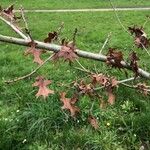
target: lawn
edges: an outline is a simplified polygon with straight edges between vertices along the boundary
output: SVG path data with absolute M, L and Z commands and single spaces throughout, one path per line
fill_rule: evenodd
M 23 56 L 25 48 L 14 45 L 0 43 L 1 52 L 0 59 L 1 74 L 0 75 L 0 89 L 1 93 L 0 97 L 0 149 L 28 150 L 63 149 L 68 150 L 73 149 L 116 150 L 138 150 L 142 142 L 146 143 L 150 142 L 150 103 L 149 98 L 134 90 L 123 86 L 120 86 L 116 91 L 117 98 L 115 105 L 109 106 L 105 109 L 100 109 L 99 104 L 96 99 L 91 99 L 96 101 L 93 108 L 93 115 L 97 117 L 100 127 L 98 131 L 94 130 L 88 122 L 87 119 L 88 114 L 91 107 L 91 100 L 88 96 L 81 97 L 78 104 L 81 109 L 81 115 L 75 120 L 69 117 L 69 113 L 61 110 L 62 104 L 59 99 L 59 91 L 68 91 L 67 95 L 71 96 L 73 91 L 65 86 L 60 86 L 60 83 L 67 85 L 76 79 L 86 78 L 87 74 L 73 68 L 79 64 L 75 63 L 70 66 L 62 61 L 56 62 L 58 63 L 49 62 L 30 79 L 20 81 L 16 83 L 8 85 L 4 83 L 4 80 L 12 79 L 23 75 L 32 71 L 37 65 L 32 63 L 32 58 Z M 91 12 L 87 13 L 65 13 L 61 14 L 57 13 L 47 14 L 36 13 L 26 14 L 32 34 L 35 39 L 43 41 L 48 32 L 56 30 L 62 21 L 66 24 L 61 36 L 71 39 L 75 28 L 78 28 L 77 43 L 77 47 L 84 50 L 98 53 L 104 42 L 109 32 L 112 32 L 112 39 L 103 51 L 103 55 L 107 53 L 108 47 L 116 47 L 124 53 L 126 60 L 133 47 L 133 40 L 122 28 L 119 24 L 113 12 Z M 36 99 L 35 96 L 37 89 L 32 87 L 32 82 L 33 84 L 37 75 L 43 75 L 53 81 L 50 87 L 51 89 L 55 90 L 55 94 L 49 97 L 45 100 L 41 98 Z M 116 69 L 111 69 L 101 62 L 92 61 L 81 58 L 79 60 L 84 67 L 94 71 L 94 65 L 98 72 L 116 76 L 118 80 L 125 79 L 126 77 L 124 73 Z M 135 24 L 141 26 L 145 22 L 146 16 L 150 13 L 147 11 L 133 11 L 131 12 L 119 12 L 118 14 L 122 22 L 126 28 Z M 138 49 L 134 47 L 134 49 L 140 57 L 140 66 L 150 71 L 150 64 L 149 57 L 144 50 Z M 8 26 L 1 22 L 0 23 L 0 33 L 7 35 L 15 36 L 15 35 Z M 144 30 L 150 35 L 149 23 L 147 23 Z M 47 8 L 46 4 L 41 3 L 41 8 Z M 46 54 L 43 56 L 43 60 L 50 55 Z M 33 7 L 35 8 L 39 8 L 39 3 Z M 130 71 L 128 76 L 134 76 Z M 62 8 L 61 4 L 55 8 Z M 103 95 L 103 91 L 101 90 L 98 92 Z M 128 4 L 125 0 L 123 4 Z M 24 5 L 29 8 L 27 3 Z M 62 6 L 66 8 L 67 4 Z M 89 6 L 87 2 L 86 8 Z M 77 9 L 80 5 L 76 5 Z
M 111 7 L 109 0 L 75 0 L 41 0 L 35 0 L 31 2 L 30 0 L 24 0 L 26 1 L 18 0 L 17 1 L 11 0 L 1 0 L 0 5 L 5 6 L 9 5 L 10 4 L 14 3 L 16 4 L 16 8 L 19 8 L 21 4 L 22 5 L 27 9 L 61 9 L 78 8 L 105 8 Z M 142 6 L 146 7 L 150 6 L 150 1 L 148 0 L 112 0 L 113 4 L 117 7 L 138 7 Z

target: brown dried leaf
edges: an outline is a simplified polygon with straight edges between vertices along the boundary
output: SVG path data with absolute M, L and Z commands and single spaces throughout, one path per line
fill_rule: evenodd
M 145 33 L 143 28 L 142 27 L 140 28 L 133 26 L 135 27 L 129 27 L 128 29 L 133 36 L 134 34 L 135 40 L 134 41 L 136 46 L 139 48 L 143 48 L 141 49 L 145 48 L 148 48 L 150 45 L 150 39 L 147 38 L 147 34 Z
M 101 109 L 105 109 L 107 106 L 107 102 L 103 100 L 100 100 L 100 107 Z
M 92 74 L 91 76 L 92 80 L 92 84 L 97 84 L 101 85 L 105 87 L 116 87 L 118 84 L 118 82 L 114 77 L 110 78 L 102 74 Z
M 148 89 L 146 83 L 142 83 L 144 84 L 140 83 L 138 84 L 137 85 L 137 89 L 141 92 L 146 96 L 148 95 Z
M 53 56 L 53 60 L 58 60 L 60 58 L 64 58 L 65 61 L 69 61 L 70 63 L 74 61 L 74 60 L 78 58 L 78 57 L 75 52 L 75 47 L 72 43 L 72 42 L 68 43 L 66 44 L 68 45 L 64 45 L 62 46 L 60 51 L 54 54 L 56 55 Z
M 92 84 L 86 84 L 82 79 L 79 84 L 77 83 L 75 83 L 77 88 L 77 90 L 80 94 L 92 96 L 94 95 L 94 86 L 93 88 Z
M 108 103 L 112 105 L 115 103 L 116 96 L 113 94 L 112 89 L 108 90 L 107 89 L 108 97 Z
M 42 50 L 36 49 L 36 45 L 38 45 L 32 41 L 32 42 L 27 43 L 31 46 L 31 47 L 27 49 L 26 48 L 25 55 L 31 54 L 31 56 L 32 54 L 34 58 L 33 62 L 35 62 L 39 64 L 42 64 L 43 62 L 43 61 L 40 57 L 43 52 L 44 54 L 44 51 Z
M 6 13 L 7 15 L 14 16 L 13 12 L 14 6 L 14 5 L 15 4 L 11 5 L 7 8 L 3 10 L 5 14 Z
M 44 42 L 47 43 L 51 43 L 53 41 L 58 39 L 58 34 L 55 30 L 54 32 L 50 32 L 48 35 L 48 37 L 44 39 Z
M 91 114 L 88 118 L 88 120 L 92 127 L 96 130 L 99 128 L 98 122 L 96 118 L 93 116 Z
M 37 99 L 39 96 L 43 96 L 45 100 L 46 96 L 47 98 L 49 94 L 54 94 L 54 91 L 47 88 L 48 85 L 51 84 L 51 80 L 45 80 L 45 78 L 41 76 L 40 76 L 36 78 L 36 82 L 32 84 L 34 85 L 31 85 L 35 87 L 35 86 L 39 87 L 39 90 L 37 94 L 36 95 Z
M 138 69 L 139 69 L 138 64 L 139 63 L 137 63 L 139 59 L 136 53 L 137 52 L 132 52 L 129 57 L 130 62 L 130 66 L 132 70 L 135 74 L 135 78 L 139 76 Z
M 80 109 L 76 106 L 74 105 L 78 100 L 78 99 L 74 97 L 72 98 L 66 98 L 66 94 L 67 93 L 64 92 L 60 93 L 60 99 L 63 103 L 64 105 L 63 104 L 62 109 L 65 109 L 70 111 L 72 117 L 76 117 L 75 116 L 79 111 L 80 113 Z
M 107 56 L 107 61 L 106 62 L 107 64 L 113 66 L 111 67 L 120 68 L 118 69 L 123 68 L 122 63 L 121 65 L 121 61 L 123 61 L 123 55 L 121 51 L 115 51 L 117 50 L 113 48 L 109 48 L 109 51 L 106 56 Z
M 128 29 L 132 35 L 135 35 L 135 37 L 141 37 L 142 35 L 146 35 L 146 34 L 141 26 L 140 28 L 139 28 L 135 26 L 133 27 L 128 27 Z

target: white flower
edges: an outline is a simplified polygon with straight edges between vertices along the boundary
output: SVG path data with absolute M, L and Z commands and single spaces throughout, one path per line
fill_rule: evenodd
M 108 121 L 107 126 L 110 126 L 110 123 Z
M 8 121 L 8 118 L 3 119 L 6 121 Z
M 21 142 L 24 143 L 28 140 L 25 139 Z
M 19 110 L 16 111 L 17 113 L 21 111 Z

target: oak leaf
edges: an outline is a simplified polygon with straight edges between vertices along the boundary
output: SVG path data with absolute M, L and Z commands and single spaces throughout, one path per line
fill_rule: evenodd
M 72 117 L 76 117 L 75 116 L 79 111 L 80 113 L 80 109 L 76 106 L 75 107 L 75 103 L 79 100 L 75 97 L 71 98 L 66 98 L 66 94 L 67 93 L 63 92 L 61 93 L 60 94 L 60 101 L 64 103 L 63 104 L 62 109 L 65 109 L 70 111 Z
M 2 14 L 9 18 L 11 21 L 23 18 L 20 16 L 16 16 L 13 11 L 14 9 L 14 4 L 10 5 L 8 8 L 4 9 L 0 8 L 1 9 L 0 12 L 2 12 Z
M 133 52 L 129 55 L 130 65 L 130 66 L 132 70 L 135 74 L 135 78 L 139 76 L 138 69 L 139 69 L 138 65 L 138 61 L 139 59 L 136 53 L 137 52 Z
M 109 102 L 112 106 L 114 104 L 115 100 L 115 95 L 113 93 L 113 89 L 118 86 L 118 80 L 117 82 L 116 78 L 112 77 L 110 78 L 102 74 L 94 74 L 90 77 L 92 77 L 92 83 L 94 84 L 98 84 L 104 87 L 106 90 L 108 97 L 108 104 Z
M 55 53 L 54 57 L 53 55 L 53 60 L 59 60 L 57 59 L 62 58 L 66 61 L 69 61 L 70 64 L 72 62 L 79 57 L 77 55 L 75 52 L 75 48 L 76 49 L 73 43 L 74 42 L 68 42 L 70 43 L 65 43 L 65 45 L 62 45 L 62 46 L 59 52 Z
M 93 116 L 91 114 L 88 118 L 88 120 L 92 127 L 96 130 L 99 128 L 98 122 L 96 118 Z
M 5 14 L 6 13 L 8 15 L 12 16 L 13 18 L 14 14 L 13 11 L 14 7 L 14 3 L 13 5 L 11 5 L 7 8 L 3 10 Z
M 77 90 L 79 93 L 80 94 L 92 96 L 96 93 L 94 93 L 94 88 L 92 84 L 87 84 L 82 80 L 81 79 L 80 83 L 75 83 L 75 85 L 77 89 Z
M 121 61 L 125 60 L 123 59 L 123 55 L 121 51 L 117 51 L 117 50 L 113 48 L 109 48 L 109 51 L 106 56 L 107 56 L 107 61 L 106 62 L 107 64 L 113 66 L 111 67 L 120 68 L 118 69 L 123 68 L 122 63 L 121 65 Z
M 43 62 L 43 61 L 40 57 L 43 52 L 44 54 L 44 51 L 42 50 L 36 49 L 36 45 L 38 45 L 34 42 L 32 41 L 27 44 L 31 47 L 27 49 L 26 50 L 24 54 L 26 55 L 30 54 L 33 55 L 34 59 L 33 62 L 35 62 L 39 64 L 42 64 Z
M 129 27 L 128 29 L 133 36 L 134 34 L 134 39 L 135 45 L 139 48 L 143 48 L 141 49 L 145 48 L 148 48 L 150 45 L 150 39 L 147 38 L 147 35 L 144 31 L 143 27 L 139 27 L 141 28 L 135 26 L 133 27 Z
M 113 94 L 113 90 L 112 89 L 108 89 L 110 90 L 107 90 L 108 96 L 108 103 L 112 105 L 115 103 L 116 96 Z
M 140 83 L 138 84 L 137 85 L 137 89 L 146 96 L 148 95 L 148 89 L 146 83 Z
M 50 32 L 48 35 L 48 37 L 44 39 L 45 44 L 46 43 L 50 43 L 55 40 L 57 40 L 58 36 L 58 34 L 55 30 L 54 32 Z
M 45 80 L 45 78 L 41 76 L 39 76 L 36 78 L 36 82 L 32 84 L 34 85 L 31 85 L 35 87 L 35 86 L 39 87 L 39 89 L 36 95 L 37 99 L 39 96 L 43 96 L 45 100 L 46 96 L 47 98 L 49 94 L 54 94 L 54 91 L 47 88 L 48 85 L 51 84 L 51 80 Z

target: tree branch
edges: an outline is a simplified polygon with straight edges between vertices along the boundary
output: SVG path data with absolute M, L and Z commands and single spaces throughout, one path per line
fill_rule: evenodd
M 76 49 L 75 51 L 77 55 L 84 58 L 91 59 L 99 61 L 106 62 L 107 58 L 105 55 L 92 53 L 91 52 L 87 52 L 82 50 Z M 18 44 L 16 45 L 30 46 L 27 44 L 31 41 L 29 40 L 27 40 L 11 37 L 0 35 L 0 41 L 9 43 Z M 50 51 L 52 51 L 56 53 L 57 52 L 61 49 L 61 46 L 54 44 L 48 44 L 43 42 L 35 41 L 36 44 L 37 42 L 36 48 L 39 48 L 44 49 Z M 137 72 L 139 73 L 139 75 L 148 79 L 150 79 L 150 73 L 141 69 L 140 67 Z M 127 69 L 132 70 L 132 69 L 128 63 L 124 61 L 121 61 L 122 66 Z M 112 62 L 113 64 L 113 61 Z
M 14 24 L 10 22 L 5 19 L 1 16 L 0 15 L 0 19 L 12 28 L 16 33 L 20 35 L 20 37 L 22 37 L 24 39 L 28 39 L 28 37 L 22 32 L 14 25 L 12 25 Z

